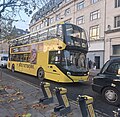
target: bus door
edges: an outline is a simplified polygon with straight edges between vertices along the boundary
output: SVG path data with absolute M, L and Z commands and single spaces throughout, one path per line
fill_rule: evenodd
M 46 77 L 50 77 L 48 79 L 56 81 L 59 81 L 60 75 L 59 69 L 56 67 L 57 66 L 55 65 L 60 63 L 60 51 L 50 51 L 49 54 L 49 60 L 48 69 L 49 73 L 48 71 L 48 76 Z

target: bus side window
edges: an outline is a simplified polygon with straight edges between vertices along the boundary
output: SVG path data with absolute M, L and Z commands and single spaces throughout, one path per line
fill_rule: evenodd
M 57 36 L 59 36 L 61 40 L 63 40 L 63 36 L 62 25 L 61 24 L 57 26 Z
M 54 26 L 48 29 L 48 39 L 51 39 L 56 37 L 56 31 L 57 27 L 55 26 Z
M 51 51 L 53 52 L 49 52 L 49 63 L 52 64 L 56 64 L 60 63 L 60 53 L 59 55 L 57 51 Z
M 30 62 L 29 61 L 30 54 L 28 52 L 26 55 L 26 62 Z
M 23 54 L 20 54 L 20 62 L 23 62 Z

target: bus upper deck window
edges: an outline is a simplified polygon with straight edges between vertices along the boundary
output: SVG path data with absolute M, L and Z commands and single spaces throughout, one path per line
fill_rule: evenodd
M 63 37 L 62 25 L 58 25 L 57 32 L 57 36 L 59 36 L 62 41 Z

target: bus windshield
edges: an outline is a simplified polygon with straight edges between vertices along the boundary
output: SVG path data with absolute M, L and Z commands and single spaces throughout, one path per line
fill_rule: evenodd
M 66 24 L 65 27 L 65 32 L 66 30 L 65 35 L 65 43 L 68 45 L 75 46 L 79 46 L 85 48 L 87 48 L 87 42 L 86 44 L 87 40 L 86 35 L 85 36 L 85 31 L 81 28 L 77 26 L 69 24 Z
M 78 51 L 75 52 L 71 51 L 64 50 L 62 55 L 62 59 L 61 64 L 63 68 L 69 71 L 78 72 L 85 72 L 87 70 L 86 67 L 86 59 L 85 54 Z

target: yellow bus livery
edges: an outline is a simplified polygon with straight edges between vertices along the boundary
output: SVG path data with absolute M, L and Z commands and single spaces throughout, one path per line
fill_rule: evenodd
M 45 28 L 36 32 L 25 35 L 16 39 L 14 39 L 10 41 L 9 58 L 7 68 L 11 70 L 12 72 L 17 71 L 36 76 L 40 79 L 43 80 L 43 79 L 47 79 L 58 82 L 66 83 L 75 82 L 79 82 L 88 81 L 88 71 L 86 63 L 86 55 L 88 51 L 88 48 L 86 35 L 84 29 L 81 28 L 73 24 L 67 23 L 62 23 L 64 24 L 59 24 Z

